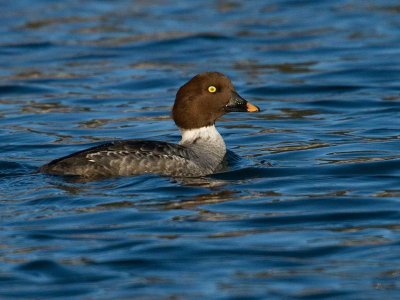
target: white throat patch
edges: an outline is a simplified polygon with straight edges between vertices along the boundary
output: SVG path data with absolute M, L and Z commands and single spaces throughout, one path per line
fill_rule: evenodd
M 206 144 L 210 144 L 211 147 L 220 148 L 226 148 L 224 141 L 222 137 L 217 130 L 214 125 L 210 125 L 212 126 L 207 126 L 199 128 L 193 129 L 184 129 L 180 128 L 181 134 L 182 134 L 182 138 L 179 144 L 183 145 L 184 144 L 193 144 L 197 143 Z

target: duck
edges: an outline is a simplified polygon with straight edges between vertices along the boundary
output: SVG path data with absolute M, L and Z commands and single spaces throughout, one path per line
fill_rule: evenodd
M 39 172 L 52 175 L 71 176 L 77 176 L 91 179 L 118 176 L 130 176 L 148 173 L 176 177 L 202 177 L 218 172 L 227 154 L 227 150 L 224 140 L 216 128 L 215 123 L 222 115 L 232 112 L 259 112 L 260 108 L 246 100 L 237 93 L 230 79 L 220 72 L 205 72 L 196 75 L 178 89 L 172 111 L 172 117 L 181 134 L 181 141 L 177 144 L 162 141 L 142 140 L 117 140 L 86 149 L 54 160 L 40 167 Z

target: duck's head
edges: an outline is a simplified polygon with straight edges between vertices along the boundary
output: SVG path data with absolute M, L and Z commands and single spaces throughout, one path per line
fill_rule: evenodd
M 228 77 L 218 72 L 207 72 L 196 75 L 178 90 L 172 112 L 173 119 L 178 127 L 184 129 L 191 129 L 204 127 L 213 125 L 218 118 L 228 112 L 259 112 L 260 109 L 243 98 L 236 92 L 233 85 Z

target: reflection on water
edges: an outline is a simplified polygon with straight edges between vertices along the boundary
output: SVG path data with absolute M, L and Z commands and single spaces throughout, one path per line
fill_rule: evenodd
M 399 151 L 399 5 L 391 1 L 237 1 L 76 1 L 52 2 L 23 0 L 4 2 L 0 14 L 0 236 L 0 299 L 66 298 L 71 299 L 184 299 L 213 298 L 276 299 L 288 298 L 321 299 L 396 299 L 399 292 L 399 236 L 398 213 L 400 156 Z M 231 77 L 239 93 L 262 108 L 258 115 L 228 114 L 217 125 L 230 151 L 229 165 L 217 174 L 202 178 L 170 178 L 151 175 L 84 181 L 74 178 L 53 177 L 37 173 L 37 167 L 57 157 L 115 139 L 147 139 L 179 142 L 179 133 L 169 116 L 177 88 L 197 72 L 218 70 Z

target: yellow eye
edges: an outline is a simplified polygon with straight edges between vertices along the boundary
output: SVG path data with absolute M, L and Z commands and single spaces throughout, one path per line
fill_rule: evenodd
M 217 90 L 215 86 L 210 86 L 209 85 L 208 90 L 210 93 L 215 93 Z

